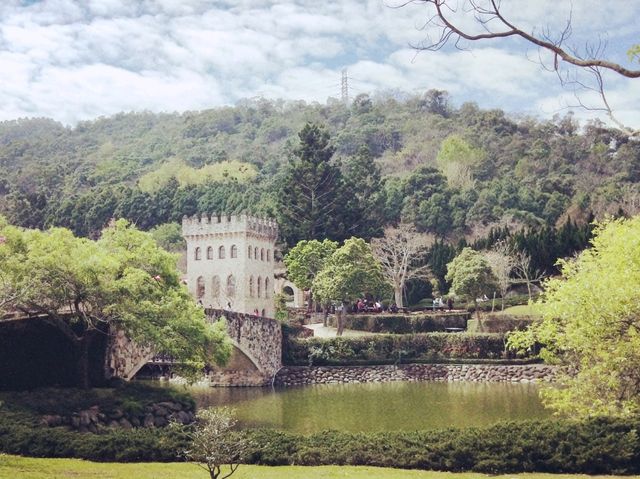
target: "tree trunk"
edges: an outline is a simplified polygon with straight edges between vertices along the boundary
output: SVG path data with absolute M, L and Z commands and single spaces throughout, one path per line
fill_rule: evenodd
M 309 299 L 307 307 L 307 311 L 310 312 L 308 313 L 315 312 L 313 305 L 313 294 L 312 290 L 309 290 Z
M 325 303 L 323 306 L 323 327 L 327 327 L 328 323 L 328 317 L 330 304 Z
M 476 313 L 476 318 L 479 322 L 480 318 L 480 313 L 478 304 L 477 299 L 474 298 L 474 302 Z
M 346 311 L 348 304 L 349 303 L 343 302 L 342 305 L 342 310 L 338 312 L 337 317 L 337 336 L 342 336 L 344 329 L 344 323 Z
M 89 365 L 89 350 L 94 336 L 87 331 L 74 345 L 74 357 L 76 364 L 76 382 L 77 386 L 83 389 L 87 389 L 91 387 Z
M 396 286 L 398 285 L 394 286 L 394 297 L 396 305 L 399 308 L 403 308 L 403 290 L 402 286 Z

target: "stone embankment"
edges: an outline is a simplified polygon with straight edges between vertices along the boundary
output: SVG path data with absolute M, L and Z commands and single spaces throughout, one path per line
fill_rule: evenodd
M 130 429 L 143 427 L 148 428 L 166 427 L 172 421 L 187 425 L 195 421 L 195 414 L 191 405 L 172 401 L 165 401 L 146 406 L 142 412 L 138 413 L 128 412 L 118 409 L 108 412 L 102 412 L 97 405 L 68 416 L 56 415 L 44 415 L 41 420 L 42 425 L 50 427 L 67 426 L 73 431 L 97 433 L 107 428 L 112 429 Z
M 461 381 L 484 382 L 549 382 L 553 380 L 555 375 L 555 367 L 546 365 L 463 365 L 441 364 L 409 364 L 400 366 L 388 365 L 377 366 L 293 367 L 285 367 L 280 370 L 275 379 L 275 386 L 292 386 L 333 383 L 354 383 L 377 382 L 406 381 Z

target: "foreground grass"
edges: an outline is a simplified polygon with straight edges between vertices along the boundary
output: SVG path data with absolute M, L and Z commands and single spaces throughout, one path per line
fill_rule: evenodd
M 98 463 L 74 459 L 55 459 L 29 458 L 0 454 L 0 479 L 16 478 L 25 479 L 97 479 L 208 479 L 208 473 L 196 465 L 188 463 Z M 617 476 L 595 476 L 560 474 L 512 474 L 501 476 L 492 476 L 476 473 L 454 473 L 355 466 L 319 466 L 315 467 L 295 466 L 281 466 L 277 467 L 242 465 L 233 476 L 234 479 L 345 479 L 474 479 L 497 478 L 544 479 L 613 478 Z M 639 476 L 623 476 L 629 478 Z

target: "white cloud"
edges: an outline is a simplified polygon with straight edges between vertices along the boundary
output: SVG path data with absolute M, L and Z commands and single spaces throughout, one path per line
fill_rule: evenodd
M 447 89 L 457 102 L 475 100 L 482 106 L 547 113 L 548 105 L 560 93 L 553 77 L 541 74 L 539 66 L 514 49 L 519 43 L 510 41 L 476 44 L 471 52 L 449 51 L 415 53 L 408 45 L 418 43 L 428 32 L 418 30 L 428 13 L 420 2 L 401 8 L 390 8 L 397 0 L 346 0 L 338 2 L 256 0 L 224 1 L 198 0 L 45 0 L 25 6 L 18 0 L 0 2 L 0 120 L 24 116 L 49 116 L 68 123 L 121 111 L 147 109 L 152 111 L 198 109 L 234 103 L 243 97 L 261 96 L 324 101 L 329 96 L 339 96 L 340 71 L 348 66 L 354 94 L 380 89 L 425 90 L 431 88 Z M 588 32 L 605 32 L 610 42 L 623 46 L 635 37 L 621 36 L 636 31 L 634 21 L 640 10 L 633 2 L 583 0 L 572 8 L 576 26 L 588 25 Z M 551 0 L 505 2 L 506 9 L 513 5 L 514 18 L 531 26 L 562 26 L 560 14 L 550 15 Z M 639 93 L 636 87 L 620 81 L 611 98 Z M 624 118 L 633 117 L 633 102 L 622 103 Z M 619 15 L 603 15 L 614 6 Z

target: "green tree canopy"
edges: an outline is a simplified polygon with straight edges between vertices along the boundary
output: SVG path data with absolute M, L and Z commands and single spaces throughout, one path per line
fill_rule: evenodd
M 322 301 L 339 301 L 345 305 L 369 294 L 378 295 L 384 290 L 385 282 L 380 265 L 373 255 L 370 245 L 360 238 L 351 237 L 329 257 L 325 267 L 317 274 L 312 286 L 315 293 Z M 342 315 L 339 315 L 338 334 L 342 333 Z
M 486 154 L 480 149 L 473 146 L 460 135 L 455 134 L 449 136 L 443 141 L 437 157 L 437 163 L 443 173 L 447 178 L 449 185 L 463 189 L 470 189 L 474 185 L 473 176 L 473 169 L 481 163 Z
M 566 365 L 574 374 L 560 376 L 557 386 L 543 391 L 544 402 L 560 412 L 578 416 L 610 414 L 617 415 L 632 415 L 640 412 L 640 217 L 607 222 L 597 226 L 591 248 L 582 252 L 576 259 L 560 261 L 562 277 L 548 280 L 539 304 L 544 320 L 527 331 L 514 334 L 509 339 L 510 346 L 519 349 L 530 348 L 536 341 L 544 345 L 540 355 L 546 360 Z
M 473 300 L 475 304 L 477 299 L 485 294 L 490 293 L 498 289 L 497 285 L 497 281 L 488 262 L 482 254 L 466 246 L 447 266 L 447 274 L 445 279 L 451 282 L 453 294 Z
M 329 134 L 317 125 L 307 124 L 299 133 L 300 144 L 294 151 L 294 157 L 285 169 L 278 191 L 278 210 L 282 237 L 288 245 L 292 245 L 303 239 L 316 239 L 323 238 L 342 239 L 345 227 L 342 211 L 344 203 L 340 194 L 343 180 L 340 170 L 331 160 L 335 149 L 329 144 Z
M 284 262 L 287 268 L 287 274 L 289 279 L 299 288 L 312 291 L 313 282 L 318 273 L 324 268 L 328 260 L 338 247 L 338 243 L 330 240 L 325 239 L 322 242 L 317 240 L 304 240 L 299 242 L 295 247 L 290 250 L 284 258 Z
M 0 220 L 0 269 L 1 273 L 0 306 L 4 311 L 18 311 L 41 314 L 69 339 L 75 350 L 79 385 L 88 386 L 88 351 L 98 334 L 111 334 L 121 328 L 130 339 L 159 353 L 169 354 L 181 363 L 185 374 L 198 374 L 207 362 L 225 363 L 231 352 L 223 324 L 208 325 L 201 308 L 196 305 L 181 282 L 176 266 L 176 256 L 159 248 L 150 234 L 141 232 L 123 220 L 117 221 L 104 230 L 98 242 L 76 237 L 68 230 L 58 227 L 46 231 L 18 229 Z

